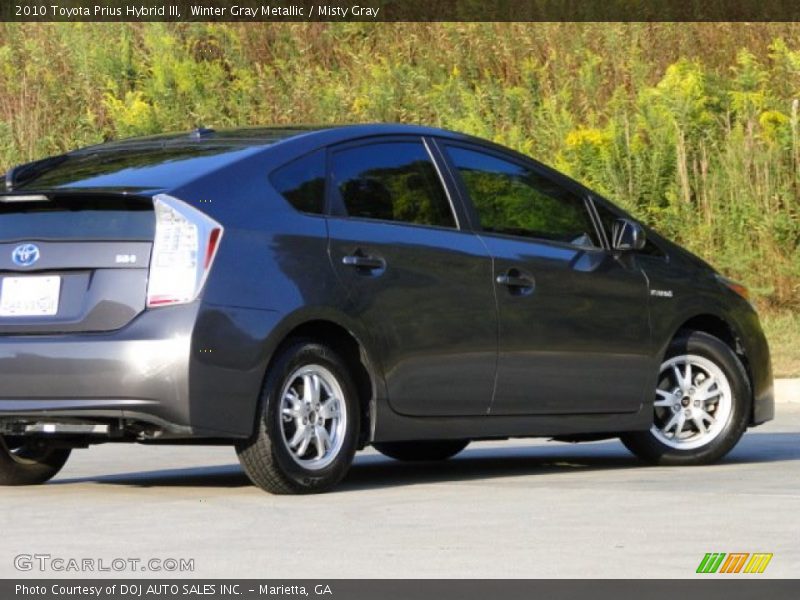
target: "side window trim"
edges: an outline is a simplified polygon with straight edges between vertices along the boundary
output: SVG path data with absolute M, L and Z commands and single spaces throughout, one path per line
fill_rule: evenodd
M 441 169 L 440 162 L 430 146 L 428 138 L 417 135 L 378 135 L 339 143 L 328 147 L 326 153 L 326 214 L 333 217 L 415 227 L 419 227 L 450 231 L 463 231 L 463 218 L 454 200 L 452 190 Z M 416 142 L 421 144 L 433 166 L 440 184 L 447 200 L 451 215 L 455 224 L 452 228 L 438 225 L 428 225 L 403 221 L 397 221 L 349 215 L 335 181 L 333 170 L 333 157 L 337 153 L 355 148 L 377 144 L 394 143 L 402 143 Z
M 553 177 L 544 166 L 534 160 L 527 157 L 514 155 L 495 148 L 476 143 L 441 138 L 436 140 L 437 145 L 449 172 L 456 182 L 457 190 L 467 208 L 467 212 L 472 220 L 473 230 L 481 235 L 504 237 L 520 240 L 533 240 L 537 242 L 564 247 L 575 248 L 592 251 L 605 250 L 603 244 L 605 240 L 604 228 L 598 226 L 598 221 L 591 206 L 590 197 L 584 192 Z M 537 175 L 544 178 L 578 198 L 583 200 L 584 207 L 597 237 L 601 244 L 600 248 L 589 248 L 565 242 L 534 236 L 524 236 L 490 231 L 483 229 L 474 203 L 468 192 L 465 182 L 447 153 L 447 147 L 455 147 L 490 156 L 531 170 Z
M 440 165 L 428 139 L 423 137 L 422 142 L 437 174 L 438 179 L 445 193 L 451 213 L 454 218 L 456 226 L 455 229 L 460 231 L 463 229 L 461 215 L 457 209 L 452 195 L 452 191 L 441 169 Z
M 601 242 L 602 248 L 607 251 L 611 250 L 610 240 L 600 217 L 594 201 L 594 197 L 590 194 L 584 194 L 584 201 L 590 215 Z

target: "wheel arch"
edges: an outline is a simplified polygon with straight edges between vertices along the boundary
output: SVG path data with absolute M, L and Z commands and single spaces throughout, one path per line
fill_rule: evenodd
M 360 408 L 361 426 L 359 433 L 359 447 L 363 447 L 372 439 L 376 421 L 376 400 L 378 395 L 379 375 L 370 353 L 361 336 L 345 324 L 329 315 L 323 316 L 307 316 L 303 319 L 293 319 L 282 328 L 277 336 L 265 370 L 265 377 L 275 360 L 286 346 L 298 340 L 310 340 L 329 345 L 347 363 L 356 386 Z
M 687 317 L 677 326 L 669 339 L 669 343 L 681 336 L 693 332 L 702 332 L 720 339 L 724 343 L 733 351 L 742 363 L 745 369 L 750 387 L 750 416 L 751 422 L 754 417 L 755 404 L 753 396 L 754 390 L 754 378 L 747 354 L 739 333 L 731 322 L 720 315 L 706 312 Z M 668 345 L 663 350 L 661 356 L 662 361 Z

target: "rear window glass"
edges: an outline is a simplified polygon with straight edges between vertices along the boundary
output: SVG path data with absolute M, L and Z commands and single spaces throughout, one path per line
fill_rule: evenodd
M 150 241 L 154 238 L 155 218 L 151 202 L 114 197 L 101 198 L 60 198 L 47 202 L 25 203 L 0 203 L 0 241 L 77 239 L 84 240 L 133 240 Z
M 22 180 L 14 189 L 98 188 L 164 188 L 209 173 L 253 152 L 252 148 L 239 148 L 228 146 L 199 145 L 192 145 L 156 148 L 150 147 L 138 149 L 134 146 L 101 150 L 96 152 L 86 151 L 54 158 L 49 161 L 42 161 L 41 166 L 35 164 L 19 169 Z

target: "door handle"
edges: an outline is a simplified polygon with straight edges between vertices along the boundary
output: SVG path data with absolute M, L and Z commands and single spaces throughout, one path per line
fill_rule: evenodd
M 378 257 L 366 256 L 359 253 L 354 254 L 343 257 L 342 263 L 347 266 L 351 266 L 360 269 L 371 271 L 380 270 L 385 268 L 386 264 L 384 260 Z
M 535 285 L 534 279 L 530 276 L 526 275 L 515 269 L 511 269 L 505 273 L 497 276 L 495 281 L 499 284 L 510 288 L 510 291 L 517 293 L 530 293 L 533 289 Z

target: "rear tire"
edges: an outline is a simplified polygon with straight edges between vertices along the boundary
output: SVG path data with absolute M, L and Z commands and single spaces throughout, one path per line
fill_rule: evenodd
M 32 438 L 0 436 L 0 486 L 18 486 L 42 484 L 54 477 L 64 466 L 69 457 L 71 450 L 67 448 L 52 448 L 44 441 Z
M 372 444 L 378 452 L 388 457 L 402 461 L 438 461 L 448 459 L 458 454 L 468 446 L 470 440 L 435 440 L 429 441 L 395 442 L 376 443 Z
M 751 404 L 751 389 L 748 376 L 740 360 L 730 347 L 717 338 L 702 332 L 693 332 L 672 341 L 660 370 L 654 406 L 654 423 L 648 431 L 626 433 L 620 437 L 624 445 L 639 458 L 656 465 L 701 465 L 716 462 L 724 456 L 737 444 L 748 424 Z
M 346 363 L 329 347 L 312 341 L 296 341 L 281 351 L 267 373 L 261 400 L 261 409 L 255 434 L 251 439 L 236 446 L 239 460 L 252 482 L 263 490 L 276 494 L 302 494 L 328 491 L 344 477 L 352 462 L 357 446 L 360 410 L 357 394 Z

